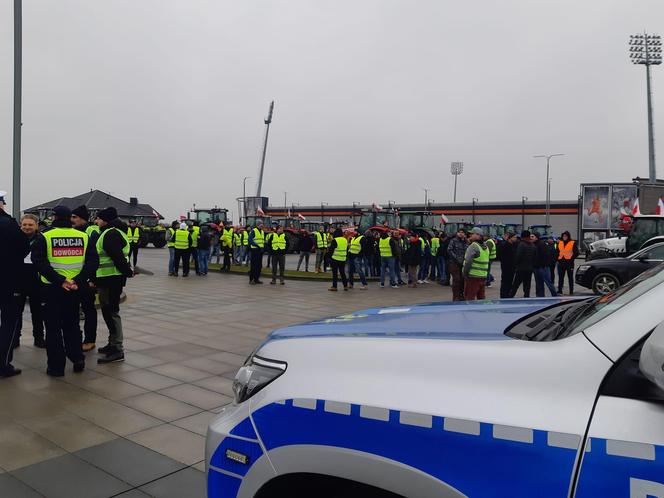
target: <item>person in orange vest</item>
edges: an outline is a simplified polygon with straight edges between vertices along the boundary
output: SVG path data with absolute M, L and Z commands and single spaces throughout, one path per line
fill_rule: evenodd
M 558 265 L 558 293 L 562 294 L 563 290 L 565 274 L 568 278 L 570 295 L 572 295 L 574 290 L 574 261 L 579 255 L 578 245 L 575 240 L 572 239 L 569 230 L 562 233 L 557 245 L 556 250 Z

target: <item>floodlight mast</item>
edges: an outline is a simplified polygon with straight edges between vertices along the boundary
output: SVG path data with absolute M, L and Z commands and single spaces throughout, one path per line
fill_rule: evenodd
M 258 180 L 256 197 L 261 197 L 263 176 L 266 157 L 267 148 L 270 125 L 272 121 L 274 106 L 274 101 L 272 101 L 270 105 L 268 115 L 266 119 L 265 117 L 264 123 L 266 127 L 265 132 L 263 148 L 262 153 L 260 170 Z
M 463 162 L 451 162 L 451 173 L 454 177 L 454 189 L 453 202 L 456 203 L 457 193 L 457 180 L 459 175 L 463 173 Z
M 660 65 L 662 62 L 662 44 L 660 35 L 650 35 L 645 32 L 643 34 L 635 35 L 631 35 L 629 43 L 630 47 L 630 58 L 633 64 L 645 65 L 646 69 L 647 103 L 648 135 L 649 159 L 649 181 L 656 184 L 656 169 L 654 139 L 651 82 L 650 65 Z

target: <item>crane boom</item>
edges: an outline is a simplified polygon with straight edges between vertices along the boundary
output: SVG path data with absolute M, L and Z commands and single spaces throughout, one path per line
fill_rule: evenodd
M 257 190 L 256 197 L 261 197 L 262 185 L 263 176 L 266 157 L 267 147 L 269 132 L 270 125 L 272 121 L 274 106 L 274 101 L 272 101 L 270 105 L 268 115 L 264 122 L 266 127 L 265 132 L 264 141 L 259 174 L 257 186 Z

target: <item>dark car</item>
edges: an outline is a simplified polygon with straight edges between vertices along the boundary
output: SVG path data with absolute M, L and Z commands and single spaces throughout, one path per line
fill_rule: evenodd
M 662 263 L 664 259 L 664 243 L 659 243 L 643 249 L 628 257 L 620 258 L 608 258 L 589 261 L 579 266 L 576 272 L 575 282 L 579 285 L 592 289 L 595 294 L 603 295 L 611 292 L 643 272 Z

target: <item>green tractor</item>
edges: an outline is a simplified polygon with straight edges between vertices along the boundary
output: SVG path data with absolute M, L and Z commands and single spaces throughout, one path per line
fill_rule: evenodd
M 430 212 L 421 211 L 407 212 L 402 211 L 400 214 L 400 227 L 416 234 L 421 237 L 426 234 L 430 237 L 434 237 L 434 228 L 435 220 L 434 215 Z
M 193 224 L 194 220 L 198 222 L 200 226 L 215 224 L 215 225 L 220 226 L 228 221 L 228 210 L 226 209 L 216 207 L 209 209 L 201 209 L 193 207 L 195 208 L 193 210 L 188 212 L 188 221 Z
M 150 244 L 157 248 L 163 248 L 166 244 L 166 229 L 163 225 L 159 223 L 159 218 L 155 216 L 145 216 L 136 218 L 138 224 L 142 230 L 142 234 L 138 244 L 142 248 L 146 247 Z

